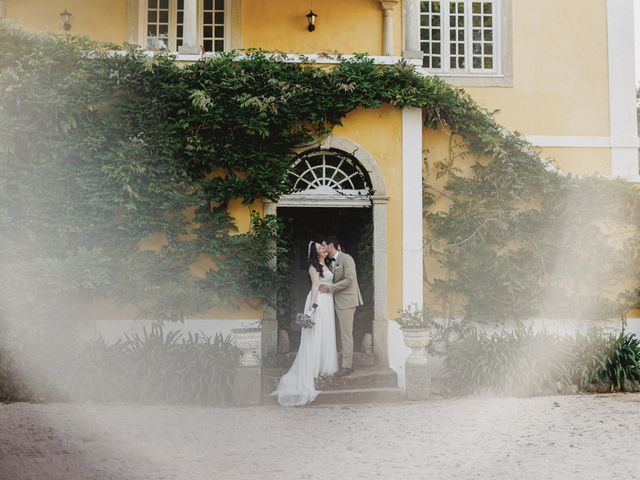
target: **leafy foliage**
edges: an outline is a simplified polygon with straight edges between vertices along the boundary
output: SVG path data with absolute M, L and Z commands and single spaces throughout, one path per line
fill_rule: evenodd
M 519 137 L 493 128 L 483 128 L 484 132 L 468 145 L 453 142 L 451 160 L 434 164 L 435 176 L 447 180 L 441 192 L 429 178 L 425 186 L 426 206 L 424 217 L 429 226 L 428 253 L 436 257 L 447 273 L 429 282 L 444 317 L 483 323 L 499 323 L 542 316 L 558 318 L 604 319 L 623 315 L 638 302 L 637 291 L 623 290 L 630 285 L 636 288 L 640 275 L 640 192 L 621 180 L 563 175 L 552 166 L 541 161 L 539 155 Z M 467 147 L 484 155 L 473 165 L 470 175 L 464 175 L 453 160 L 464 156 Z M 463 135 L 465 140 L 474 136 L 465 127 L 451 133 Z M 444 199 L 447 208 L 440 209 Z
M 605 391 L 637 391 L 640 386 L 640 342 L 634 333 L 628 334 L 622 331 L 618 334 L 602 335 L 593 330 L 584 335 L 578 335 L 576 339 L 576 364 L 574 372 L 574 381 L 586 390 Z
M 250 232 L 239 234 L 228 208 L 236 200 L 250 208 L 256 199 L 275 199 L 292 189 L 286 176 L 298 146 L 321 138 L 356 108 L 379 108 L 384 102 L 399 107 L 422 107 L 427 127 L 442 128 L 460 141 L 453 156 L 462 159 L 467 152 L 483 158 L 465 178 L 453 162 L 440 164 L 437 173 L 448 178 L 444 193 L 451 203 L 447 211 L 425 211 L 430 230 L 429 244 L 448 274 L 432 283 L 446 317 L 485 321 L 528 318 L 548 311 L 598 317 L 627 308 L 640 272 L 639 193 L 622 182 L 559 175 L 523 138 L 502 128 L 490 112 L 476 104 L 469 96 L 432 76 L 423 77 L 405 63 L 381 67 L 365 56 L 346 59 L 333 69 L 283 62 L 278 56 L 257 52 L 242 56 L 231 53 L 179 67 L 170 56 L 157 55 L 151 58 L 136 50 L 121 50 L 80 38 L 29 34 L 3 22 L 0 26 L 0 242 L 0 292 L 4 310 L 22 318 L 66 318 L 80 315 L 77 306 L 102 296 L 136 305 L 143 316 L 176 321 L 246 297 L 271 304 L 283 273 L 270 270 L 279 230 L 277 219 L 253 216 Z M 616 298 L 621 280 L 632 283 L 624 298 Z M 436 191 L 427 183 L 426 204 L 436 201 Z M 194 273 L 194 264 L 207 265 L 204 272 Z M 151 238 L 156 240 L 154 249 L 143 247 Z
M 446 346 L 445 368 L 451 389 L 456 392 L 465 393 L 490 391 L 494 393 L 528 395 L 551 391 L 572 384 L 578 385 L 582 390 L 599 392 L 636 391 L 640 388 L 640 343 L 635 335 L 623 332 L 606 334 L 601 329 L 591 328 L 585 334 L 577 333 L 573 336 L 560 336 L 521 327 L 511 331 L 502 331 L 490 334 L 474 328 L 462 328 Z
M 230 337 L 225 338 L 219 333 L 213 338 L 196 334 L 183 339 L 180 331 L 176 330 L 165 333 L 160 325 L 156 323 L 150 331 L 144 330 L 142 335 L 135 334 L 110 344 L 100 337 L 85 345 L 79 354 L 70 362 L 69 379 L 65 389 L 72 400 L 111 401 L 129 401 L 141 403 L 164 403 L 216 405 L 229 405 L 235 402 L 232 391 L 235 371 L 240 352 L 233 344 Z
M 568 339 L 542 332 L 535 332 L 530 328 L 518 328 L 512 331 L 503 331 L 491 334 L 472 328 L 468 328 L 461 332 L 460 336 L 446 346 L 445 368 L 449 381 L 449 386 L 453 391 L 466 393 L 487 391 L 504 394 L 529 395 L 556 388 L 558 382 L 565 385 L 570 383 L 573 361 L 571 343 Z
M 470 125 L 485 115 L 471 100 L 434 77 L 421 77 L 407 64 L 380 67 L 364 56 L 347 59 L 331 70 L 285 62 L 277 56 L 256 52 L 240 57 L 233 52 L 179 67 L 170 56 L 157 55 L 151 58 L 136 50 L 112 51 L 118 47 L 98 44 L 87 39 L 29 34 L 5 22 L 0 27 L 0 235 L 3 243 L 1 289 L 7 310 L 25 318 L 59 318 L 71 315 L 76 305 L 103 296 L 138 306 L 141 314 L 151 318 L 177 320 L 201 313 L 218 304 L 234 304 L 243 297 L 271 304 L 280 275 L 269 268 L 278 229 L 276 219 L 253 216 L 251 231 L 239 235 L 229 211 L 230 202 L 238 200 L 249 207 L 259 198 L 273 199 L 290 191 L 287 174 L 294 157 L 294 147 L 322 137 L 356 108 L 377 108 L 384 104 L 424 107 L 429 124 L 441 121 Z M 210 265 L 203 274 L 194 274 L 193 264 Z M 142 247 L 151 239 L 155 239 L 155 248 Z

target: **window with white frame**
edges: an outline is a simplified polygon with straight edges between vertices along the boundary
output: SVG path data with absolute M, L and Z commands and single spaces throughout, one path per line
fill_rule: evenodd
M 144 39 L 143 43 L 148 50 L 164 50 L 177 51 L 179 47 L 183 45 L 184 27 L 184 0 L 143 0 L 145 4 Z M 227 9 L 225 0 L 198 0 L 198 44 L 207 52 L 225 51 L 225 39 L 227 35 Z
M 421 8 L 420 44 L 423 55 L 423 67 L 434 71 L 451 74 L 470 73 L 498 73 L 500 69 L 500 33 L 499 16 L 500 0 L 475 1 L 471 0 L 422 0 Z
M 201 35 L 204 51 L 211 52 L 224 51 L 225 47 L 225 0 L 203 0 L 202 5 L 202 30 Z

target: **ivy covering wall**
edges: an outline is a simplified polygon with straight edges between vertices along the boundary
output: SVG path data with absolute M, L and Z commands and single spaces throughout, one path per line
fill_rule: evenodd
M 244 297 L 272 304 L 278 277 L 267 264 L 277 252 L 269 248 L 279 234 L 276 218 L 253 215 L 251 231 L 239 235 L 226 207 L 235 198 L 250 206 L 258 198 L 276 199 L 291 189 L 286 177 L 296 146 L 322 137 L 356 108 L 379 108 L 384 102 L 399 107 L 422 107 L 426 126 L 465 140 L 461 148 L 480 159 L 471 178 L 460 176 L 453 162 L 440 162 L 435 170 L 449 178 L 444 191 L 435 191 L 427 178 L 424 189 L 427 208 L 442 194 L 451 202 L 445 211 L 426 210 L 429 254 L 436 254 L 448 272 L 446 277 L 429 280 L 445 315 L 486 321 L 539 315 L 543 299 L 555 295 L 564 307 L 586 295 L 598 301 L 621 292 L 622 282 L 632 289 L 638 269 L 638 194 L 627 184 L 600 179 L 580 179 L 558 175 L 518 136 L 504 130 L 491 115 L 462 92 L 433 77 L 422 77 L 406 64 L 379 67 L 364 55 L 349 59 L 332 68 L 288 63 L 259 52 L 241 56 L 231 53 L 181 67 L 166 55 L 147 56 L 139 51 L 98 44 L 82 38 L 34 35 L 2 22 L 0 31 L 0 307 L 6 314 L 55 318 L 69 315 L 75 306 L 101 296 L 137 305 L 145 317 L 176 320 L 195 316 L 214 306 L 234 304 Z M 141 251 L 139 242 L 158 234 L 167 241 L 158 251 Z M 205 258 L 212 266 L 203 277 L 192 274 L 190 266 Z M 605 250 L 616 254 L 601 265 L 591 265 L 594 253 Z M 585 242 L 568 249 L 560 230 Z M 582 274 L 597 293 L 586 293 L 576 283 Z M 618 225 L 626 232 L 623 237 L 609 238 Z M 564 265 L 580 265 L 580 271 L 565 271 Z M 625 269 L 614 269 L 623 258 Z

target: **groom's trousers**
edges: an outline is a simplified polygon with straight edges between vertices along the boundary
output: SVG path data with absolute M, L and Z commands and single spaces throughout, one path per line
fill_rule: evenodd
M 353 328 L 354 316 L 356 308 L 340 309 L 336 309 L 336 315 L 338 319 L 342 349 L 341 348 L 342 358 L 342 368 L 347 368 L 351 369 L 353 364 Z

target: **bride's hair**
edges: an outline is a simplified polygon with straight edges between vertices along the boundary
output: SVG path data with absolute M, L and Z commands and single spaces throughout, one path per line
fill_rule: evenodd
M 307 247 L 307 257 L 309 266 L 313 266 L 319 273 L 320 277 L 324 277 L 323 274 L 323 269 L 319 262 L 317 252 L 316 245 L 316 241 L 310 241 Z

